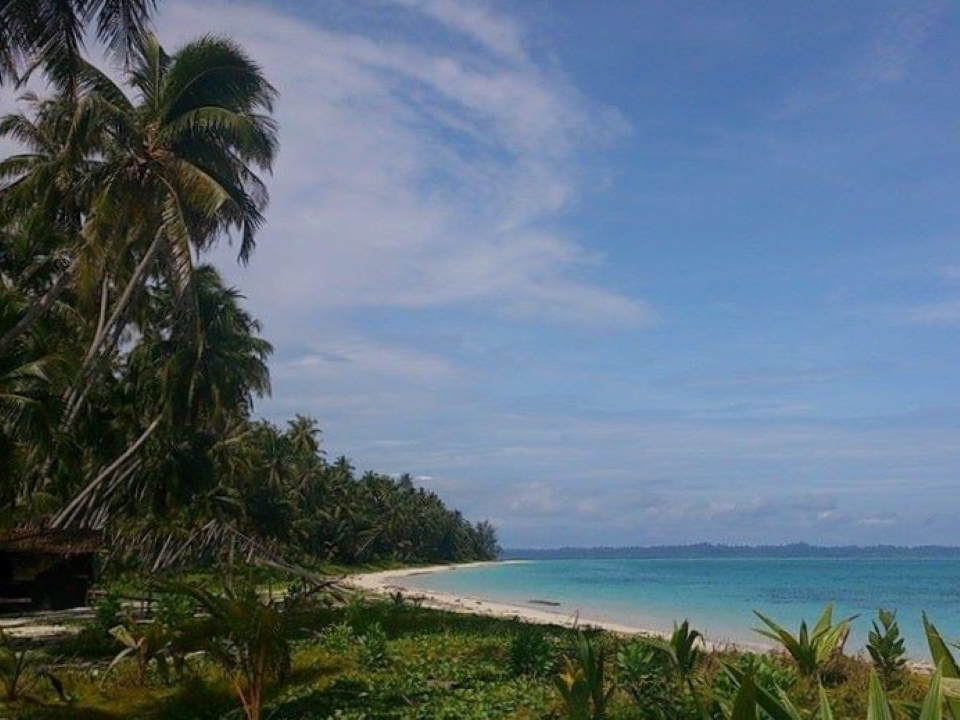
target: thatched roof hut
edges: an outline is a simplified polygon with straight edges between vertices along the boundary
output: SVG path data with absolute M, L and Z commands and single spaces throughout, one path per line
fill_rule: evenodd
M 7 606 L 21 607 L 27 605 L 38 608 L 60 609 L 85 604 L 88 591 L 95 575 L 95 556 L 103 544 L 102 532 L 88 530 L 53 530 L 35 527 L 21 527 L 10 529 L 0 530 L 0 608 Z

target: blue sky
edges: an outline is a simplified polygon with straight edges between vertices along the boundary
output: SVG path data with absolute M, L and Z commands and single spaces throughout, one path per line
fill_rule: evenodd
M 166 0 L 157 25 L 171 48 L 202 31 L 232 34 L 260 61 L 281 92 L 282 155 L 272 179 L 269 221 L 249 269 L 237 268 L 226 249 L 217 259 L 245 295 L 275 345 L 273 398 L 258 407 L 263 416 L 281 423 L 298 411 L 318 417 L 330 453 L 349 455 L 361 469 L 411 473 L 470 517 L 492 519 L 507 547 L 692 542 L 955 543 L 960 456 L 960 8 L 949 2 L 883 0 L 799 3 L 530 0 L 521 3 L 448 0 L 252 1 Z

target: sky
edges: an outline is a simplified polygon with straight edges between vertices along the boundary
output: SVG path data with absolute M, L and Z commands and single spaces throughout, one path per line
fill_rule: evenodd
M 258 61 L 280 92 L 281 153 L 269 183 L 272 202 L 251 264 L 240 268 L 228 246 L 214 256 L 275 345 L 272 398 L 258 403 L 257 414 L 281 425 L 298 412 L 318 418 L 329 456 L 347 455 L 362 470 L 409 474 L 473 520 L 492 520 L 507 548 L 688 543 L 957 544 L 960 486 L 960 7 L 946 0 L 864 0 L 782 3 L 628 0 L 526 0 L 522 3 L 490 0 L 164 0 L 156 27 L 169 50 L 204 32 L 231 35 Z

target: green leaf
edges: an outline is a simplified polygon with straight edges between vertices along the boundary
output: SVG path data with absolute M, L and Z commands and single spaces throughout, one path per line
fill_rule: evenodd
M 960 678 L 960 668 L 936 627 L 931 623 L 924 612 L 922 618 L 925 633 L 934 665 L 940 668 L 944 678 Z
M 140 644 L 140 640 L 134 637 L 127 627 L 123 625 L 117 625 L 109 630 L 109 634 L 115 638 L 129 650 L 136 650 Z
M 832 626 L 833 603 L 828 603 L 825 608 L 813 631 L 814 636 L 819 636 L 829 630 Z
M 930 622 L 925 613 L 922 613 L 922 620 L 932 659 L 944 679 L 955 680 L 960 680 L 960 670 L 955 659 L 934 624 Z M 947 692 L 947 704 L 954 718 L 960 718 L 960 699 L 953 696 L 949 688 Z
M 891 707 L 882 687 L 876 672 L 871 672 L 868 695 L 867 720 L 893 720 L 893 715 Z
M 834 715 L 827 695 L 822 685 L 818 686 L 820 710 L 819 720 L 834 720 Z
M 933 676 L 920 713 L 918 720 L 941 720 L 942 716 L 943 697 L 942 686 L 942 675 L 940 670 L 938 669 Z
M 757 720 L 756 685 L 751 675 L 747 675 L 743 679 L 734 701 L 733 709 L 730 720 Z
M 101 688 L 113 670 L 122 660 L 136 651 L 136 646 L 131 647 L 127 647 L 120 651 L 114 658 L 103 674 L 101 681 Z
M 754 683 L 754 695 L 756 704 L 773 720 L 805 720 L 783 691 L 775 695 L 765 688 Z M 727 665 L 726 669 L 736 681 L 742 685 L 748 676 L 742 669 Z

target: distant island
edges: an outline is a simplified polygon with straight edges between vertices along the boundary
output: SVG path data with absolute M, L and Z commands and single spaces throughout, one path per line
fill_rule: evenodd
M 786 558 L 817 557 L 849 557 L 853 556 L 872 557 L 960 557 L 960 547 L 931 545 L 919 546 L 876 545 L 866 546 L 847 545 L 843 546 L 821 546 L 799 543 L 749 546 L 703 543 L 684 545 L 639 546 L 623 547 L 600 546 L 590 547 L 565 547 L 553 549 L 528 549 L 516 548 L 504 549 L 500 556 L 503 560 L 526 559 L 625 559 L 743 557 L 782 557 Z

